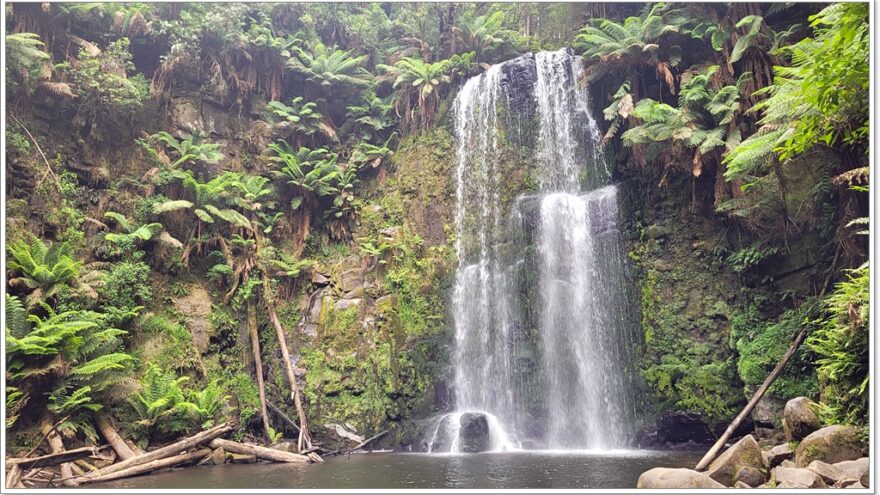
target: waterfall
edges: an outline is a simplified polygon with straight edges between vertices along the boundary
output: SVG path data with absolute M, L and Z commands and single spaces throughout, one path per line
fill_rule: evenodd
M 454 120 L 457 143 L 455 241 L 458 262 L 451 302 L 455 338 L 452 355 L 454 412 L 436 417 L 426 441 L 430 452 L 465 452 L 530 448 L 579 449 L 625 447 L 627 439 L 627 383 L 622 369 L 627 349 L 623 319 L 623 251 L 618 227 L 617 193 L 602 153 L 600 131 L 590 112 L 587 90 L 576 85 L 581 71 L 579 60 L 566 50 L 528 55 L 494 66 L 465 83 L 454 102 Z M 537 191 L 503 203 L 511 157 L 515 150 L 529 149 Z

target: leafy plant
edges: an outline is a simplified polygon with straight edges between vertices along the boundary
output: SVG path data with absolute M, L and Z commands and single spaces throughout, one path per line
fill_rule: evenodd
M 431 63 L 418 58 L 404 57 L 393 66 L 383 65 L 379 66 L 394 80 L 393 86 L 397 91 L 395 98 L 395 104 L 398 114 L 402 114 L 403 124 L 423 129 L 427 128 L 433 120 L 434 115 L 439 104 L 439 90 L 443 84 L 448 83 L 451 79 L 448 74 L 448 60 Z
M 197 133 L 187 137 L 182 140 L 177 139 L 167 132 L 161 131 L 150 137 L 152 139 L 162 143 L 176 153 L 177 157 L 173 162 L 167 159 L 167 164 L 169 168 L 174 169 L 178 168 L 190 162 L 198 164 L 216 164 L 225 157 L 219 150 L 220 144 L 206 143 L 202 142 L 203 137 Z
M 75 286 L 79 285 L 78 279 L 83 269 L 83 263 L 74 259 L 72 247 L 66 243 L 55 243 L 48 246 L 39 239 L 35 238 L 28 242 L 21 240 L 11 242 L 7 248 L 9 269 L 18 273 L 18 277 L 10 278 L 9 283 L 10 287 L 22 287 L 31 291 L 26 298 L 28 307 L 32 307 L 39 303 L 47 301 L 55 297 L 61 287 L 68 285 Z
M 869 317 L 870 271 L 866 264 L 849 272 L 847 279 L 839 283 L 823 303 L 825 316 L 817 322 L 818 326 L 807 339 L 806 346 L 817 355 L 816 363 L 821 387 L 820 415 L 826 424 L 846 423 L 860 425 L 869 424 L 868 408 L 870 377 L 869 371 L 870 335 Z
M 5 35 L 6 51 L 6 80 L 11 94 L 22 92 L 29 95 L 35 88 L 37 82 L 50 74 L 50 66 L 51 56 L 44 49 L 44 44 L 35 33 L 22 32 Z

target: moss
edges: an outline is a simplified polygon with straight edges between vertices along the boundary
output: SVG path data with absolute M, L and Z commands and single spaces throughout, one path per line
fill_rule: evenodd
M 743 309 L 736 311 L 732 319 L 731 340 L 738 352 L 737 370 L 745 386 L 745 391 L 748 396 L 759 387 L 787 350 L 796 334 L 807 324 L 816 317 L 814 306 L 810 304 L 804 304 L 797 310 L 790 310 L 782 314 L 775 322 L 766 320 L 760 314 L 755 304 L 749 303 Z M 791 359 L 782 373 L 768 390 L 769 394 L 785 399 L 801 396 L 816 397 L 818 392 L 818 383 L 812 362 L 814 358 L 808 348 L 802 347 Z

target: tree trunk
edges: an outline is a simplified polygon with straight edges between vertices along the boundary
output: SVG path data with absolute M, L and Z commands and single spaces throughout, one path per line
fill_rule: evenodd
M 292 453 L 277 449 L 245 444 L 223 439 L 216 438 L 208 444 L 214 448 L 222 448 L 227 452 L 246 455 L 252 455 L 262 459 L 270 460 L 275 462 L 296 463 L 309 463 L 310 459 L 306 456 Z
M 103 412 L 98 412 L 93 417 L 95 424 L 102 435 L 116 452 L 119 459 L 124 461 L 136 456 L 136 453 L 126 444 L 124 440 L 113 426 L 107 414 Z
M 708 466 L 715 458 L 725 443 L 742 422 L 750 413 L 772 384 L 779 375 L 784 367 L 802 343 L 807 333 L 808 327 L 804 327 L 798 334 L 784 355 L 759 388 L 745 407 L 727 428 L 724 433 L 697 464 L 695 470 L 700 471 L 705 470 Z
M 102 482 L 131 477 L 150 472 L 159 469 L 173 466 L 179 464 L 190 463 L 205 457 L 211 453 L 211 449 L 207 448 L 203 448 L 192 452 L 180 454 L 131 467 L 90 479 L 89 482 Z
M 301 396 L 291 360 L 283 328 L 275 310 L 274 301 L 271 295 L 271 286 L 269 277 L 267 272 L 263 268 L 263 280 L 264 300 L 266 304 L 270 319 L 275 329 L 278 342 L 282 353 L 282 357 L 291 387 L 291 397 L 294 403 L 299 417 L 300 427 L 298 446 L 298 450 L 310 449 L 312 445 L 305 413 L 302 403 Z
M 95 453 L 95 448 L 91 447 L 85 447 L 76 449 L 67 450 L 42 456 L 29 458 L 12 458 L 6 459 L 6 466 L 18 466 L 22 469 L 29 469 L 39 467 L 51 466 L 63 463 L 73 462 L 90 456 Z
M 48 443 L 53 454 L 61 454 L 65 452 L 63 442 L 59 434 L 54 430 L 54 426 L 48 417 L 43 417 L 41 424 L 41 428 L 43 433 L 46 437 Z M 70 463 L 61 463 L 61 472 L 64 486 L 71 487 L 75 487 L 79 484 L 73 479 L 73 472 Z
M 271 442 L 270 425 L 267 410 L 264 379 L 257 323 L 256 310 L 252 302 L 248 302 L 247 309 L 247 322 L 256 372 L 260 400 L 262 421 L 266 439 Z
M 89 482 L 93 481 L 97 478 L 129 468 L 137 466 L 178 454 L 183 451 L 205 443 L 233 429 L 227 422 L 210 429 L 206 430 L 167 446 L 129 459 L 103 468 L 78 478 L 74 481 L 81 482 Z

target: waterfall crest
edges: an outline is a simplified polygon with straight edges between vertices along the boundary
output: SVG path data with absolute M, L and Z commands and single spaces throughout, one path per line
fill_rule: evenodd
M 427 440 L 429 452 L 465 452 L 530 448 L 577 449 L 624 447 L 628 437 L 625 373 L 621 370 L 628 343 L 621 325 L 624 268 L 622 246 L 618 228 L 617 196 L 601 148 L 601 135 L 590 113 L 587 90 L 578 86 L 580 60 L 565 50 L 528 55 L 495 66 L 466 82 L 453 104 L 457 145 L 455 229 L 458 263 L 451 303 L 455 337 L 452 359 L 455 412 L 436 417 Z M 519 196 L 509 205 L 502 205 L 507 151 L 516 146 L 533 149 L 537 193 Z M 529 126 L 536 127 L 529 142 Z

